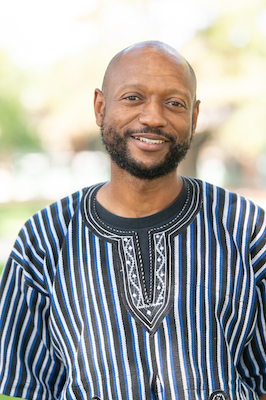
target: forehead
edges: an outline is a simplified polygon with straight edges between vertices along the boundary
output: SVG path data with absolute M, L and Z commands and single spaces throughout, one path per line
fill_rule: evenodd
M 153 83 L 157 88 L 173 88 L 171 89 L 181 88 L 185 89 L 193 94 L 193 88 L 192 81 L 188 66 L 184 58 L 159 49 L 143 48 L 145 49 L 132 49 L 129 51 L 122 54 L 114 64 L 109 72 L 108 83 L 108 92 L 109 90 L 111 95 L 123 85 L 130 86 L 131 84 L 136 86 L 139 84 L 141 85 L 152 86 Z

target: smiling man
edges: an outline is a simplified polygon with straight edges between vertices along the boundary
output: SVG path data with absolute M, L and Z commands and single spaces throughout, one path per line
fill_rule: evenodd
M 94 100 L 96 121 L 101 129 L 102 138 L 111 159 L 111 178 L 109 182 L 86 188 L 38 212 L 24 226 L 19 234 L 2 276 L 0 310 L 0 389 L 2 393 L 27 399 L 178 400 L 266 400 L 266 223 L 264 211 L 249 201 L 237 195 L 199 180 L 177 175 L 177 167 L 188 150 L 195 131 L 199 110 L 199 102 L 196 97 L 196 79 L 193 69 L 182 56 L 166 44 L 153 41 L 133 45 L 116 55 L 109 64 L 103 81 L 102 90 L 96 89 Z
M 118 54 L 110 63 L 104 78 L 102 93 L 98 88 L 95 92 L 95 104 L 96 122 L 102 129 L 102 138 L 111 157 L 112 178 L 110 183 L 101 188 L 98 194 L 99 201 L 110 211 L 125 217 L 141 217 L 153 214 L 169 205 L 178 195 L 182 187 L 182 180 L 176 178 L 176 167 L 185 156 L 195 131 L 200 102 L 196 100 L 196 79 L 192 69 L 184 58 L 168 46 L 156 42 L 136 45 Z M 124 211 L 118 211 L 117 197 L 121 198 Z M 130 198 L 126 196 L 133 204 L 126 204 L 122 199 L 130 190 Z M 145 194 L 145 201 L 136 202 L 136 196 Z M 125 185 L 129 185 L 127 191 Z

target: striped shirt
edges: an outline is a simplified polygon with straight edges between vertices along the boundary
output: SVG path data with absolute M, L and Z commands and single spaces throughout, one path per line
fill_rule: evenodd
M 107 225 L 98 216 L 95 207 L 95 197 L 100 185 L 84 189 L 36 213 L 24 226 L 20 232 L 2 276 L 0 308 L 0 393 L 30 399 L 41 399 L 162 400 L 254 400 L 266 391 L 266 223 L 264 211 L 249 201 L 230 192 L 195 179 L 185 178 L 189 192 L 183 207 L 171 221 L 149 231 L 149 253 L 153 264 L 152 291 L 149 296 L 146 290 L 138 236 L 134 230 L 118 230 Z

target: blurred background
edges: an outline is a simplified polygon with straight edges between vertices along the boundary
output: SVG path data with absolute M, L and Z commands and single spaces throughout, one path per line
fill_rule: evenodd
M 170 44 L 182 53 L 194 67 L 198 80 L 198 97 L 202 102 L 197 132 L 191 151 L 180 168 L 181 174 L 197 177 L 241 193 L 266 209 L 266 6 L 263 0 L 140 0 L 9 0 L 0 4 L 0 267 L 8 256 L 17 233 L 21 226 L 32 213 L 49 203 L 83 187 L 109 178 L 109 160 L 101 144 L 99 130 L 94 121 L 93 106 L 93 92 L 96 87 L 101 87 L 102 78 L 108 62 L 118 51 L 138 41 L 156 39 Z

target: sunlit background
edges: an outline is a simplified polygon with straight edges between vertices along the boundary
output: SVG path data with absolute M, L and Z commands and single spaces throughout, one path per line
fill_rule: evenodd
M 162 40 L 179 50 L 189 61 L 195 69 L 198 79 L 198 97 L 202 102 L 198 128 L 190 154 L 180 168 L 181 174 L 194 176 L 239 192 L 266 208 L 266 6 L 264 0 L 185 0 L 8 0 L 0 4 L 0 265 L 7 256 L 18 230 L 31 213 L 43 206 L 80 188 L 109 178 L 109 160 L 102 147 L 99 137 L 99 130 L 95 123 L 92 104 L 94 87 L 100 87 L 104 71 L 111 57 L 122 49 L 138 41 L 153 39 Z

